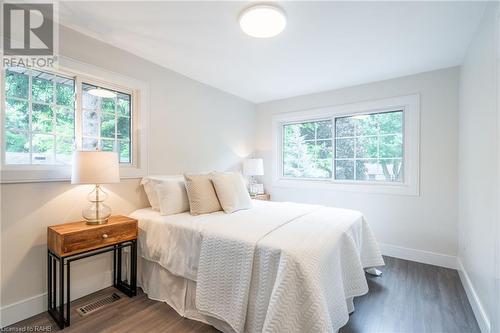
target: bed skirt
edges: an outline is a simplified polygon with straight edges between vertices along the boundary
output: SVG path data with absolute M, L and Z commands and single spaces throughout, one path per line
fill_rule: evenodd
M 214 318 L 199 313 L 195 306 L 196 288 L 196 282 L 185 278 L 174 275 L 157 263 L 138 256 L 138 284 L 150 299 L 165 302 L 174 309 L 177 313 L 183 317 L 208 324 L 225 333 L 233 333 L 234 331 L 224 322 Z
M 165 302 L 175 310 L 180 316 L 208 324 L 225 333 L 234 333 L 234 330 L 226 323 L 218 319 L 201 314 L 196 308 L 195 304 L 196 290 L 196 282 L 173 274 L 156 262 L 150 261 L 138 256 L 138 284 L 150 299 Z M 353 298 L 346 300 L 348 307 L 350 313 L 354 311 Z

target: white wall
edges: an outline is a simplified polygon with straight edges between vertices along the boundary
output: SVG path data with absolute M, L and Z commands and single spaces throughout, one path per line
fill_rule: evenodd
M 149 164 L 150 174 L 168 174 L 195 171 L 225 170 L 239 168 L 241 159 L 252 151 L 255 120 L 255 106 L 251 103 L 198 82 L 66 28 L 60 28 L 60 46 L 62 55 L 149 83 L 150 103 Z M 2 326 L 46 310 L 44 304 L 46 288 L 46 226 L 80 219 L 81 209 L 86 203 L 86 194 L 88 187 L 71 186 L 68 182 L 53 182 L 49 183 L 0 184 L 1 202 L 1 301 Z M 72 282 L 73 298 L 102 288 L 111 285 L 110 256 L 104 255 L 73 264 Z M 127 214 L 148 204 L 138 180 L 127 180 L 108 187 L 111 193 L 109 201 L 115 213 Z
M 379 242 L 401 247 L 434 252 L 446 255 L 437 257 L 449 262 L 457 251 L 457 165 L 458 67 L 441 70 L 353 87 L 297 97 L 257 105 L 257 144 L 258 154 L 265 159 L 265 185 L 274 200 L 314 203 L 356 209 L 364 213 L 373 229 Z M 406 95 L 420 93 L 421 115 L 420 170 L 420 196 L 391 195 L 355 192 L 345 192 L 330 190 L 281 188 L 272 185 L 271 176 L 272 146 L 273 142 L 271 120 L 273 114 L 337 105 Z M 391 251 L 399 250 L 392 247 Z
M 496 332 L 500 332 L 499 311 L 495 313 L 500 294 L 495 292 L 495 275 L 498 282 L 500 267 L 495 265 L 495 253 L 498 249 L 499 240 L 498 235 L 499 173 L 499 140 L 497 100 L 498 89 L 496 80 L 498 76 L 497 60 L 498 34 L 498 3 L 489 3 L 483 19 L 469 48 L 460 72 L 459 152 L 459 258 L 463 266 L 462 274 L 470 299 L 483 332 L 487 332 L 491 322 Z

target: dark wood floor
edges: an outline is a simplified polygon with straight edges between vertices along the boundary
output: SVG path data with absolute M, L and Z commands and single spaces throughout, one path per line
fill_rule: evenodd
M 471 333 L 480 332 L 471 308 L 459 279 L 458 273 L 454 270 L 387 257 L 385 257 L 386 262 L 382 277 L 368 277 L 370 291 L 367 295 L 355 299 L 355 310 L 346 326 L 341 329 L 339 333 L 381 332 L 386 333 L 395 332 L 400 333 L 413 332 L 417 333 L 430 332 L 450 332 Z M 192 333 L 218 332 L 213 328 L 207 325 L 180 317 L 174 310 L 164 303 L 151 300 L 142 292 L 134 298 L 123 297 L 118 301 L 86 317 L 80 317 L 76 312 L 76 308 L 99 296 L 115 292 L 119 293 L 112 288 L 108 288 L 73 302 L 72 307 L 72 325 L 63 331 L 69 333 L 106 332 L 139 332 Z M 43 313 L 13 325 L 20 328 L 29 326 L 57 330 L 57 327 L 46 313 Z

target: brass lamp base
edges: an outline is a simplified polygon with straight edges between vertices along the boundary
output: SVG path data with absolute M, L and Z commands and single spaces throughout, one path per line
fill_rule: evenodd
M 105 218 L 107 219 L 93 220 L 87 220 L 86 218 L 86 224 L 89 225 L 98 225 L 107 224 L 109 218 Z

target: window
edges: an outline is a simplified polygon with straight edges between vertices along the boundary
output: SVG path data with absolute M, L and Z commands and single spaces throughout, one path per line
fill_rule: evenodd
M 121 176 L 125 178 L 137 178 L 147 173 L 147 160 L 148 92 L 147 83 L 132 79 L 85 64 L 61 57 L 58 71 L 50 71 L 18 67 L 5 68 L 0 73 L 2 78 L 1 82 L 2 132 L 0 182 L 13 182 L 63 180 L 69 179 L 72 153 L 75 149 L 88 150 L 100 149 L 104 151 L 117 151 L 121 165 Z
M 83 150 L 94 150 L 97 148 L 104 151 L 119 151 L 120 163 L 131 163 L 131 95 L 117 91 L 112 91 L 113 97 L 101 97 L 93 95 L 88 91 L 94 91 L 103 88 L 83 82 L 82 87 L 82 140 L 81 144 Z
M 6 69 L 5 77 L 5 116 L 4 120 L 5 150 L 5 164 L 65 164 L 69 163 L 73 149 L 75 102 L 74 94 L 75 86 L 75 79 L 39 71 L 17 67 Z
M 335 179 L 344 180 L 371 181 L 403 182 L 403 110 L 396 111 L 341 117 L 335 118 Z
M 75 145 L 84 150 L 118 151 L 121 163 L 130 164 L 132 160 L 131 151 L 131 94 L 108 89 L 85 82 L 82 83 L 81 137 L 76 137 L 75 126 L 75 78 L 19 67 L 5 69 L 5 165 L 14 165 L 44 164 L 51 165 L 70 164 Z M 112 97 L 102 97 L 91 94 L 97 89 L 108 92 Z
M 319 184 L 326 184 L 326 188 L 336 188 L 384 192 L 418 194 L 418 129 L 419 125 L 418 94 L 396 98 L 286 114 L 281 114 L 273 117 L 276 138 L 275 153 L 276 159 L 274 175 L 275 185 L 286 186 L 315 186 Z

